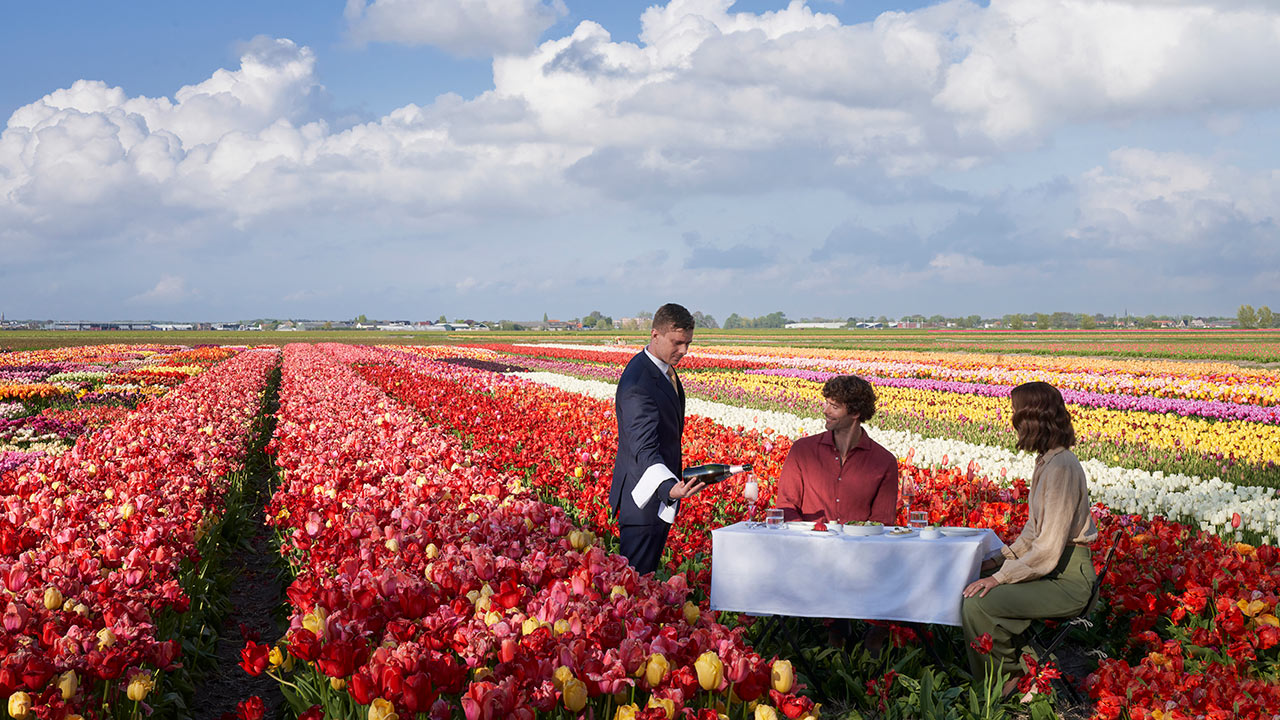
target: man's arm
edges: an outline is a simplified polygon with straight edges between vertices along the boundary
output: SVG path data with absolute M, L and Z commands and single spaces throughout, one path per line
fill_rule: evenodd
M 670 493 L 677 484 L 677 477 L 671 468 L 667 467 L 661 455 L 658 429 L 659 413 L 656 403 L 648 391 L 637 384 L 632 384 L 621 393 L 617 400 L 620 434 L 626 434 L 636 459 L 636 466 L 646 469 L 631 490 L 633 502 L 642 509 L 656 496 L 665 506 L 675 503 Z

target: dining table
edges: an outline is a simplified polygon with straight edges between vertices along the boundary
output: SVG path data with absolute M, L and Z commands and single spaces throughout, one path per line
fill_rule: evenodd
M 758 523 L 741 522 L 712 531 L 711 583 L 709 604 L 711 609 L 763 615 L 896 621 L 961 626 L 962 589 L 978 578 L 983 560 L 998 555 L 1003 544 L 992 530 L 984 528 L 941 528 L 935 538 L 916 529 L 902 530 L 884 526 L 872 535 L 873 528 L 849 525 L 841 532 L 807 529 L 803 522 L 771 527 Z

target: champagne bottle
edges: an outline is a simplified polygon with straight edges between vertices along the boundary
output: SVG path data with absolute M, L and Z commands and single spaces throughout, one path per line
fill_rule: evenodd
M 752 468 L 751 464 L 735 465 L 712 463 L 686 468 L 682 474 L 684 480 L 696 479 L 706 484 L 712 484 L 717 483 L 732 475 L 744 472 L 749 472 Z

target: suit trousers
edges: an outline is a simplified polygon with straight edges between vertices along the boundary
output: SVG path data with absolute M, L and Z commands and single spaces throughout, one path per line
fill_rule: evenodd
M 619 538 L 620 552 L 641 575 L 656 571 L 659 564 L 671 526 L 662 521 L 654 525 L 620 525 L 619 530 Z
M 1022 675 L 1021 659 L 1024 643 L 1022 636 L 1034 619 L 1071 617 L 1081 611 L 1088 602 L 1096 576 L 1089 548 L 1072 545 L 1065 549 L 1055 569 L 1042 578 L 1024 582 L 999 585 L 989 590 L 985 596 L 962 599 L 962 623 L 971 673 L 977 682 L 981 682 L 989 670 L 1001 669 L 1008 678 Z M 993 646 L 990 655 L 981 655 L 968 644 L 984 633 L 991 635 Z

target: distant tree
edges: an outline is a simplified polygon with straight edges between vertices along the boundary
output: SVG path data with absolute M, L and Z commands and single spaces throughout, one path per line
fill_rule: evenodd
M 1263 305 L 1257 309 L 1257 327 L 1262 328 L 1270 328 L 1275 326 L 1275 316 L 1269 306 Z
M 357 324 L 368 324 L 368 319 L 365 314 L 360 314 L 355 318 L 353 322 Z
M 594 310 L 582 319 L 582 323 L 585 328 L 596 329 L 613 329 L 613 323 L 612 318 L 604 315 L 597 310 Z
M 936 314 L 928 317 L 928 322 L 932 325 L 945 325 L 946 320 L 943 316 Z
M 1076 319 L 1076 315 L 1066 312 L 1053 312 L 1051 320 L 1051 326 L 1055 328 L 1065 328 L 1072 327 L 1075 323 Z
M 731 313 L 726 319 L 724 325 L 724 329 L 741 329 L 745 327 L 743 319 L 736 313 Z
M 653 317 L 653 312 L 646 310 L 640 310 L 636 315 L 637 318 L 642 320 L 651 321 Z
M 694 318 L 696 326 L 699 328 L 708 329 L 719 329 L 719 326 L 713 316 L 695 310 L 692 314 Z
M 1243 329 L 1253 328 L 1257 326 L 1258 320 L 1257 314 L 1252 305 L 1246 305 L 1239 306 L 1237 316 L 1238 326 Z
M 778 311 L 756 319 L 754 327 L 763 328 L 771 328 L 773 329 L 785 327 L 787 320 L 784 313 Z
M 548 314 L 544 312 L 544 314 L 542 320 L 544 323 L 549 322 Z
M 1012 315 L 1008 323 L 1009 328 L 1015 330 L 1020 330 L 1024 329 L 1024 321 L 1021 314 Z
M 1194 318 L 1190 315 L 1181 315 L 1181 321 L 1183 325 L 1189 328 Z
M 1088 330 L 1096 329 L 1097 323 L 1094 317 L 1087 314 L 1082 314 L 1079 319 L 1079 325 L 1081 329 Z
M 966 318 L 969 328 L 976 328 L 982 325 L 983 320 L 981 316 L 977 315 L 971 315 Z
M 1052 317 L 1043 313 L 1035 313 L 1035 327 L 1038 329 L 1050 329 Z
M 436 321 L 437 324 L 443 324 L 447 323 L 447 319 L 445 315 L 441 314 Z

